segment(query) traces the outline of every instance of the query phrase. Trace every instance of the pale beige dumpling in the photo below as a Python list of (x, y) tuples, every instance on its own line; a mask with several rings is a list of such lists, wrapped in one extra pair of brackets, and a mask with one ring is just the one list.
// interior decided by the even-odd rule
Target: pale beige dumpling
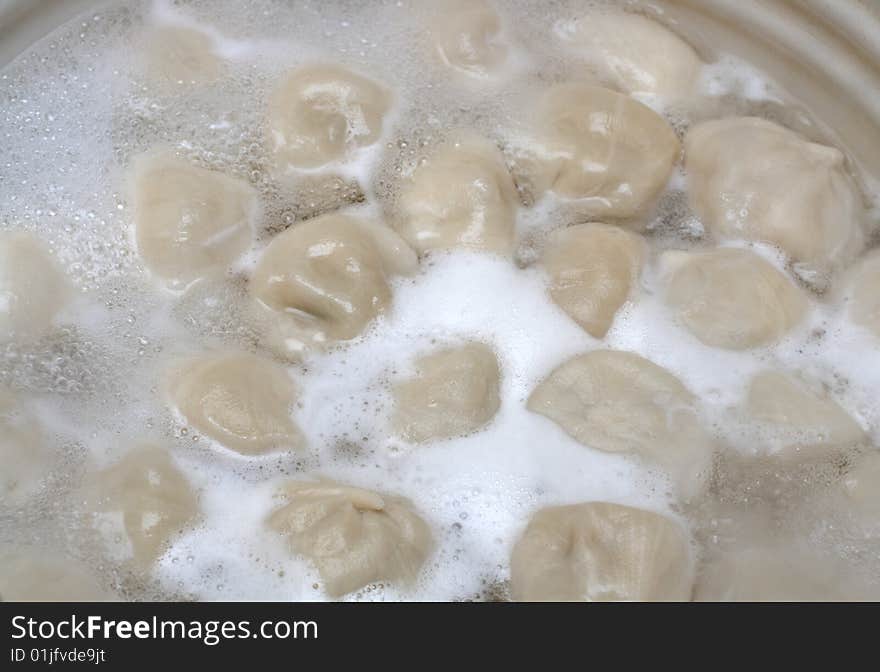
[(747, 396), (747, 408), (752, 419), (771, 429), (771, 442), (779, 444), (783, 454), (790, 455), (805, 449), (821, 447), (839, 447), (859, 443), (866, 438), (865, 432), (855, 420), (827, 393), (814, 391), (804, 382), (778, 371), (764, 371), (755, 376), (750, 384)]
[(176, 364), (168, 373), (166, 382), (168, 399), (191, 426), (224, 447), (244, 455), (260, 455), (281, 450), (298, 449), (304, 445), (304, 438), (291, 416), (296, 398), (296, 389), (286, 370), (271, 360), (244, 352), (228, 352), (206, 355)]
[(492, 142), (473, 134), (462, 132), (449, 139), (422, 165), (418, 167), (410, 180), (405, 184), (400, 197), (400, 220), (396, 226), (397, 230), (419, 254), (434, 249), (461, 247), (509, 254), (513, 248), (515, 219), (518, 200), (516, 188), (500, 152)]
[(869, 254), (861, 263), (855, 271), (852, 286), (852, 293), (849, 306), (849, 315), (853, 321), (869, 330), (880, 339), (880, 251)]
[(326, 592), (333, 597), (339, 597), (377, 581), (411, 582), (416, 578), (433, 546), (432, 536), (429, 527), (414, 511), (409, 500), (324, 480), (315, 482), (289, 481), (280, 492), (285, 504), (270, 515), (268, 526), (286, 537), (293, 552), (310, 560), (320, 573)]
[(134, 164), (132, 180), (136, 240), (139, 254), (150, 271), (173, 287), (183, 287), (198, 279), (223, 273), (251, 245), (254, 224), (259, 208), (256, 192), (244, 181), (192, 165), (168, 152), (156, 152), (140, 157)]
[(39, 493), (51, 468), (51, 455), (44, 441), (38, 421), (22, 405), (12, 393), (0, 387), (0, 466), (0, 504), (16, 505)]
[(511, 559), (511, 592), (514, 599), (522, 601), (686, 601), (690, 599), (693, 581), (693, 561), (687, 533), (676, 521), (654, 512), (606, 502), (592, 502), (580, 504), (545, 508), (535, 514), (514, 547)]
[(508, 48), (501, 39), (501, 23), (498, 15), (490, 3), (483, 0), (448, 0), (438, 4), (438, 10), (431, 27), (431, 33), (436, 50), (442, 62), (447, 66), (474, 78), (485, 79), (505, 63)]
[(163, 86), (178, 87), (184, 90), (189, 86), (209, 83), (217, 80), (221, 72), (221, 60), (216, 53), (211, 36), (203, 31), (183, 26), (169, 25), (161, 25), (153, 28), (149, 31), (144, 42), (148, 75)]
[(614, 350), (596, 350), (570, 359), (553, 370), (532, 392), (527, 403), (528, 409), (547, 417), (583, 445), (608, 452), (633, 453), (661, 466), (670, 474), (680, 494), (687, 499), (705, 487), (711, 466), (713, 448), (697, 417), (695, 398), (680, 381), (667, 370), (634, 353)]
[(420, 442), (456, 437), (471, 433), (486, 425), (495, 415), (499, 407), (500, 368), (494, 351), (484, 343), (470, 342), (461, 346), (448, 348), (422, 356), (415, 361), (415, 375), (393, 385), (394, 408), (392, 421), (396, 434), (409, 441)]
[(838, 563), (822, 558), (803, 547), (780, 543), (771, 543), (763, 546), (730, 552), (712, 560), (700, 572), (695, 591), (695, 601), (738, 602), (838, 601), (860, 599), (848, 584), (845, 569)]
[(598, 223), (589, 223), (572, 226), (553, 232), (544, 249), (541, 262), (550, 277), (550, 294), (554, 302), (558, 305), (593, 337), (602, 339), (610, 327), (618, 310), (628, 299), (641, 271), (647, 251), (646, 241), (639, 235), (617, 227)]
[(77, 602), (110, 601), (117, 599), (110, 591), (102, 587), (90, 568), (76, 559), (61, 555), (54, 550), (7, 546), (0, 553), (0, 601), (9, 602)]
[(584, 55), (612, 85), (627, 92), (655, 94), (668, 99), (677, 99), (693, 93), (702, 63), (694, 49), (672, 31), (646, 16), (620, 11), (608, 10), (588, 14), (569, 24), (561, 26), (558, 32), (567, 43), (579, 53)]
[(152, 445), (143, 445), (135, 448), (115, 464), (93, 475), (89, 483), (92, 524), (107, 544), (108, 550), (117, 561), (130, 562), (140, 568), (149, 568), (166, 550), (175, 537), (196, 523), (200, 515), (197, 496), (188, 480), (175, 464), (166, 450)]
[(809, 307), (806, 296), (789, 278), (756, 253), (740, 248), (720, 248), (690, 253), (669, 251), (661, 259), (666, 282), (665, 299), (678, 321), (706, 345), (733, 350), (742, 350), (772, 344), (784, 336), (803, 319)]
[(65, 277), (57, 267), (46, 246), (37, 238), (28, 232), (0, 232), (0, 343), (13, 340), (20, 341), (41, 337), (49, 331), (57, 315), (66, 302), (69, 292)]
[(739, 238), (770, 243), (780, 247), (800, 267), (806, 280), (849, 261), (863, 246), (862, 206), (856, 188), (846, 173), (843, 154), (835, 148), (809, 142), (790, 130), (763, 119), (747, 117), (709, 121), (693, 126), (685, 139), (685, 152), (691, 204), (708, 231), (721, 238)]
[(273, 155), (276, 167), (281, 174), (300, 169), (313, 169), (332, 162), (345, 161), (354, 150), (372, 145), (378, 141), (383, 131), (383, 121), (391, 106), (391, 95), (382, 85), (337, 65), (309, 65), (294, 70), (283, 79), (270, 99), (266, 134), (269, 148)]
[(578, 200), (578, 206), (587, 216), (629, 218), (641, 213), (659, 194), (667, 182), (680, 153), (680, 144), (671, 126), (661, 117), (643, 104), (608, 89), (581, 83), (568, 83), (554, 86), (546, 92), (539, 104), (533, 144), (523, 150), (524, 158), (519, 159), (524, 180), (537, 195), (548, 189), (565, 198)]
[(275, 238), (263, 253), (250, 282), (250, 293), (277, 317), (268, 338), (272, 347), (284, 356), (295, 357), (307, 348), (356, 337), (378, 316), (389, 310), (392, 304), (391, 277), (398, 275), (412, 275), (418, 268), (417, 254), (392, 230), (383, 224), (348, 215), (330, 214), (297, 224)]

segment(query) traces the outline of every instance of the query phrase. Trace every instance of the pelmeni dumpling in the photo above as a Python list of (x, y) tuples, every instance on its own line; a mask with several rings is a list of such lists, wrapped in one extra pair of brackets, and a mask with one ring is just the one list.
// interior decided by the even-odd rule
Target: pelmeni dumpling
[(347, 215), (330, 214), (297, 224), (275, 238), (264, 252), (251, 279), (250, 290), (255, 298), (278, 316), (274, 330), (269, 336), (270, 344), (282, 355), (295, 356), (307, 347), (356, 338), (374, 318), (389, 309), (393, 298), (389, 282), (391, 276), (413, 274), (418, 268), (418, 257), (393, 230), (379, 223)]
[(647, 245), (642, 237), (617, 227), (598, 223), (589, 223), (572, 226), (553, 232), (544, 249), (541, 262), (550, 277), (550, 294), (554, 302), (595, 338), (603, 338), (610, 327), (618, 310), (627, 300), (638, 277), (647, 252)]
[(501, 24), (497, 13), (486, 0), (448, 0), (440, 4), (431, 28), (431, 32), (436, 50), (442, 61), (447, 66), (472, 77), (484, 79), (488, 77), (504, 63), (507, 55), (507, 46), (500, 40)]
[(870, 254), (861, 262), (855, 271), (853, 280), (851, 301), (849, 307), (849, 313), (853, 321), (869, 330), (880, 339), (880, 250)]
[(292, 551), (311, 560), (319, 571), (328, 595), (339, 597), (376, 581), (413, 581), (433, 546), (430, 528), (414, 511), (407, 500), (325, 480), (315, 482), (289, 481), (280, 493), (287, 502), (269, 516), (268, 525), (287, 537)]
[(27, 232), (0, 232), (0, 342), (38, 338), (46, 333), (63, 305), (69, 292), (65, 278), (56, 265), (45, 246), (38, 238)]
[(221, 61), (215, 51), (212, 38), (205, 32), (184, 26), (162, 25), (150, 30), (144, 45), (147, 50), (147, 67), (149, 76), (164, 85), (184, 87), (213, 82), (220, 76)]
[(26, 411), (12, 393), (0, 388), (0, 466), (0, 504), (11, 505), (19, 504), (39, 492), (45, 479), (49, 472), (51, 456), (45, 444), (36, 418)]
[(806, 548), (778, 543), (772, 543), (764, 546), (729, 552), (713, 560), (700, 572), (695, 591), (695, 599), (699, 601), (745, 602), (764, 601), (836, 601), (860, 599), (857, 593), (850, 588), (840, 565), (820, 557)]
[(404, 186), (400, 199), (400, 221), (395, 228), (419, 254), (437, 248), (463, 247), (509, 254), (513, 246), (515, 218), (518, 196), (513, 180), (497, 147), (486, 139), (467, 133), (460, 133), (449, 140), (424, 164), (417, 168), (410, 181)]
[(174, 287), (183, 287), (200, 278), (221, 273), (250, 246), (258, 207), (257, 193), (245, 182), (218, 172), (196, 167), (167, 151), (142, 156), (134, 165), (132, 184), (135, 212), (135, 228), (138, 250), (148, 269)]
[(778, 371), (764, 371), (755, 376), (750, 383), (747, 398), (747, 407), (752, 419), (764, 424), (772, 430), (773, 442), (778, 444), (785, 453), (816, 446), (836, 447), (859, 443), (865, 439), (865, 432), (853, 418), (827, 393), (818, 393), (809, 388), (805, 383)]
[(584, 54), (615, 87), (630, 93), (645, 93), (658, 95), (668, 99), (677, 99), (693, 92), (702, 64), (694, 49), (669, 29), (643, 15), (610, 10), (586, 15), (573, 22), (558, 26), (558, 34), (580, 53)]
[(278, 170), (283, 174), (295, 169), (313, 169), (332, 162), (345, 160), (353, 150), (375, 144), (382, 134), (383, 120), (391, 106), (391, 95), (384, 87), (373, 81), (337, 65), (311, 65), (298, 68), (287, 75), (278, 86), (270, 100), (268, 113), (267, 140)]
[(295, 386), (284, 368), (268, 359), (242, 352), (229, 352), (205, 355), (177, 365), (168, 373), (167, 392), (170, 401), (190, 425), (223, 446), (243, 455), (259, 455), (280, 450), (301, 448), (305, 440), (291, 417), (292, 407), (296, 399)]
[(200, 515), (197, 497), (187, 479), (175, 465), (167, 451), (152, 445), (144, 445), (136, 448), (115, 464), (93, 476), (89, 489), (92, 496), (93, 525), (102, 535), (115, 558), (120, 561), (129, 561), (142, 568), (147, 568), (161, 556), (174, 536), (192, 525)]
[(46, 549), (6, 546), (0, 553), (0, 601), (9, 602), (77, 602), (110, 601), (117, 599), (110, 591), (102, 587), (90, 569), (82, 562)]
[(732, 248), (719, 248), (714, 250), (689, 253), (675, 251), (666, 253), (661, 260), (666, 279), (666, 301), (682, 324), (706, 345), (735, 350), (741, 350), (770, 344), (784, 336), (803, 318), (808, 308), (808, 302), (803, 292), (781, 272), (757, 254), (746, 249)]
[(580, 504), (545, 508), (535, 514), (515, 546), (511, 558), (511, 591), (514, 599), (524, 601), (686, 601), (690, 599), (693, 581), (693, 561), (686, 532), (678, 523), (667, 517), (653, 512), (606, 502), (591, 502)]
[(553, 370), (534, 390), (527, 401), (528, 409), (549, 418), (580, 443), (603, 451), (634, 453), (660, 465), (669, 472), (683, 497), (689, 497), (704, 488), (711, 464), (713, 448), (697, 417), (694, 397), (677, 378), (665, 369), (634, 353), (614, 350), (598, 350), (571, 358)]
[(790, 130), (763, 119), (747, 117), (709, 121), (693, 126), (685, 139), (685, 151), (691, 204), (709, 231), (722, 238), (738, 238), (775, 244), (792, 258), (807, 280), (812, 272), (826, 273), (832, 266), (847, 263), (863, 245), (862, 208), (856, 188), (845, 172), (843, 153), (834, 148), (809, 142)]
[(524, 182), (537, 194), (550, 190), (565, 198), (577, 199), (580, 207), (587, 216), (628, 218), (638, 214), (656, 197), (665, 185), (679, 156), (680, 144), (673, 130), (665, 120), (646, 106), (612, 90), (581, 83), (567, 83), (554, 86), (542, 97), (537, 113), (535, 136), (530, 146), (523, 149), (519, 162)]
[(444, 349), (418, 358), (415, 363), (415, 375), (393, 385), (394, 410), (392, 423), (397, 434), (410, 442), (418, 442), (455, 437), (470, 433), (484, 426), (493, 418), (499, 407), (500, 371), (496, 355), (489, 346), (477, 342), (470, 342), (462, 346)]

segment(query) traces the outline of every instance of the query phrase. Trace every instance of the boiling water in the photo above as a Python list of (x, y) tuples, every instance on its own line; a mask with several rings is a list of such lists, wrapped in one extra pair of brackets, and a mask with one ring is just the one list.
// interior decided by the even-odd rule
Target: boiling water
[[(545, 276), (531, 261), (544, 234), (567, 223), (565, 207), (549, 198), (520, 211), (517, 262), (464, 251), (429, 255), (415, 278), (396, 281), (393, 310), (354, 341), (289, 368), (302, 394), (293, 416), (308, 438), (308, 451), (244, 459), (197, 435), (166, 408), (157, 381), (170, 360), (220, 344), (256, 350), (258, 338), (244, 308), (247, 275), (272, 235), (313, 215), (349, 206), (380, 215), (394, 211), (397, 184), (451, 128), (470, 127), (503, 144), (521, 105), (549, 84), (577, 75), (581, 66), (549, 38), (558, 22), (580, 15), (585, 2), (497, 3), (513, 53), (498, 83), (470, 88), (436, 65), (424, 35), (431, 2), (192, 1), (188, 2), (128, 2), (76, 20), (44, 39), (0, 73), (0, 228), (34, 231), (49, 247), (77, 291), (50, 335), (34, 343), (0, 345), (0, 384), (19, 392), (44, 426), (55, 453), (52, 472), (39, 496), (22, 506), (0, 508), (0, 544), (40, 548), (87, 560), (107, 587), (125, 598), (262, 599), (323, 599), (318, 574), (263, 525), (279, 483), (285, 478), (321, 475), (409, 498), (434, 531), (437, 546), (415, 586), (369, 585), (350, 599), (504, 599), (511, 547), (532, 513), (542, 506), (593, 500), (612, 501), (666, 512), (689, 526), (698, 556), (742, 544), (743, 527), (785, 531), (831, 558), (842, 558), (866, 597), (880, 589), (880, 532), (847, 528), (846, 512), (822, 497), (848, 459), (782, 470), (748, 461), (761, 453), (738, 412), (752, 374), (770, 366), (803, 372), (826, 386), (876, 443), (880, 435), (880, 371), (877, 342), (847, 320), (842, 304), (831, 296), (812, 296), (811, 318), (775, 346), (734, 353), (707, 347), (676, 325), (658, 297), (656, 269), (650, 262), (636, 299), (621, 310), (605, 340), (592, 339), (548, 299)], [(525, 410), (525, 399), (547, 372), (570, 356), (600, 347), (634, 351), (671, 370), (696, 394), (722, 451), (711, 489), (702, 500), (681, 508), (663, 476), (633, 458), (584, 448), (544, 417)], [(254, 247), (225, 279), (173, 294), (155, 283), (137, 257), (125, 176), (131, 158), (162, 144), (197, 164), (243, 178), (259, 191), (263, 212)], [(392, 87), (396, 101), (382, 141), (323, 184), (280, 186), (267, 170), (263, 130), (267, 96), (285, 70), (322, 59), (348, 65)], [(167, 446), (199, 494), (203, 518), (175, 541), (148, 575), (133, 573), (107, 555), (82, 516), (81, 479), (146, 440)], [(487, 428), (464, 438), (408, 447), (388, 433), (389, 379), (431, 345), (463, 337), (477, 338), (495, 346), (503, 373), (500, 411)], [(820, 134), (808, 116), (759, 73), (730, 57), (719, 55), (702, 72), (700, 104), (670, 109), (659, 100), (645, 100), (682, 132), (695, 120), (733, 111), (760, 114), (812, 135)], [(144, 73), (144, 30), (151, 24), (195, 25), (211, 34), (228, 69), (221, 82), (205, 87), (156, 88)], [(677, 173), (650, 219), (647, 235), (654, 250), (703, 246), (701, 223), (687, 209), (684, 174)], [(783, 271), (784, 262), (771, 248), (756, 248)]]

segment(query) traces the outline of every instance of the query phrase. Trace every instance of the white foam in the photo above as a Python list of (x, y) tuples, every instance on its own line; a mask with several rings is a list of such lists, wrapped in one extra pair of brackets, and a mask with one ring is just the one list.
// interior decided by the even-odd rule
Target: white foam
[(704, 95), (712, 97), (719, 97), (725, 95), (738, 95), (748, 100), (757, 101), (770, 101), (780, 103), (784, 102), (780, 96), (777, 86), (763, 73), (757, 70), (741, 59), (728, 55), (723, 55), (715, 61), (704, 65), (701, 70), (697, 86), (699, 91)]

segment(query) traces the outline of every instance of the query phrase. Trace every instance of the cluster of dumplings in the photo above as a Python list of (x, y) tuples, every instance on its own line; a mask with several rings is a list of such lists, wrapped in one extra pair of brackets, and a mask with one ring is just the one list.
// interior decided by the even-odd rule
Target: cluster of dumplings
[[(680, 328), (711, 349), (746, 350), (775, 344), (804, 321), (813, 301), (802, 279), (845, 280), (851, 319), (880, 339), (880, 256), (871, 253), (843, 277), (865, 246), (860, 197), (846, 171), (842, 153), (764, 119), (735, 117), (697, 123), (682, 143), (666, 119), (630, 95), (648, 94), (675, 101), (692, 95), (702, 62), (692, 47), (661, 25), (641, 15), (608, 11), (559, 27), (558, 36), (574, 56), (590, 62), (605, 83), (573, 81), (548, 85), (505, 156), (494, 141), (466, 128), (452, 133), (401, 184), (395, 211), (388, 223), (355, 210), (329, 213), (297, 223), (268, 241), (248, 278), (249, 299), (266, 327), (259, 352), (213, 350), (170, 364), (162, 381), (164, 399), (179, 419), (222, 449), (247, 458), (306, 448), (305, 434), (291, 417), (299, 392), (286, 366), (359, 337), (379, 318), (393, 312), (395, 279), (418, 274), (421, 259), (435, 251), (466, 249), (513, 259), (517, 244), (517, 217), (527, 202), (554, 197), (574, 205), (582, 222), (553, 230), (545, 239), (538, 263), (546, 278), (548, 299), (598, 342), (605, 337), (622, 307), (637, 297), (644, 268), (656, 263), (664, 300)], [(511, 595), (520, 600), (689, 600), (695, 593), (696, 558), (687, 528), (669, 516), (608, 502), (584, 502), (541, 509), (534, 514), (511, 550)], [(672, 372), (632, 352), (598, 348), (561, 362), (536, 385), (524, 405), (588, 448), (637, 456), (669, 474), (682, 501), (706, 490), (716, 446), (701, 418), (699, 400)], [(137, 251), (151, 276), (175, 293), (228, 273), (255, 244), (262, 213), (258, 192), (241, 178), (196, 166), (165, 147), (138, 157), (129, 168)], [(315, 566), (329, 596), (343, 596), (378, 581), (414, 582), (434, 549), (431, 526), (405, 498), (319, 478), (284, 482), (264, 525)], [(298, 66), (280, 79), (266, 109), (265, 143), (275, 177), (287, 183), (336, 168), (379, 146), (395, 110), (395, 93), (383, 83), (337, 64), (315, 63)], [(200, 522), (199, 496), (166, 448), (142, 444), (86, 482), (91, 522), (114, 558), (148, 572), (178, 533)], [(503, 369), (490, 343), (471, 340), (426, 350), (392, 385), (391, 433), (417, 445), (476, 433), (489, 424), (499, 409)], [(5, 233), (0, 238), (0, 341), (38, 338), (57, 326), (65, 303), (65, 279), (48, 250), (31, 234)], [(792, 436), (779, 451), (800, 451), (807, 442), (814, 448), (863, 441), (866, 432), (837, 402), (786, 372), (767, 370), (750, 382), (747, 404), (753, 422)], [(451, 2), (429, 33), (439, 62), (454, 75), (477, 82), (501, 75), (513, 56), (499, 15), (487, 2)], [(51, 464), (36, 421), (12, 392), (0, 391), (1, 496), (16, 501), (37, 491)], [(641, 225), (683, 158), (691, 204), (716, 247), (667, 251), (654, 260)], [(223, 75), (210, 36), (190, 28), (158, 28), (149, 66), (167, 84), (208, 85)], [(843, 486), (856, 504), (880, 512), (880, 460), (875, 454), (852, 470)], [(708, 599), (730, 599), (754, 562), (746, 557), (714, 572), (695, 594)], [(785, 272), (754, 250), (750, 243), (774, 245), (791, 264)], [(0, 557), (4, 576), (14, 576), (22, 557)], [(0, 592), (16, 597), (11, 581)]]

